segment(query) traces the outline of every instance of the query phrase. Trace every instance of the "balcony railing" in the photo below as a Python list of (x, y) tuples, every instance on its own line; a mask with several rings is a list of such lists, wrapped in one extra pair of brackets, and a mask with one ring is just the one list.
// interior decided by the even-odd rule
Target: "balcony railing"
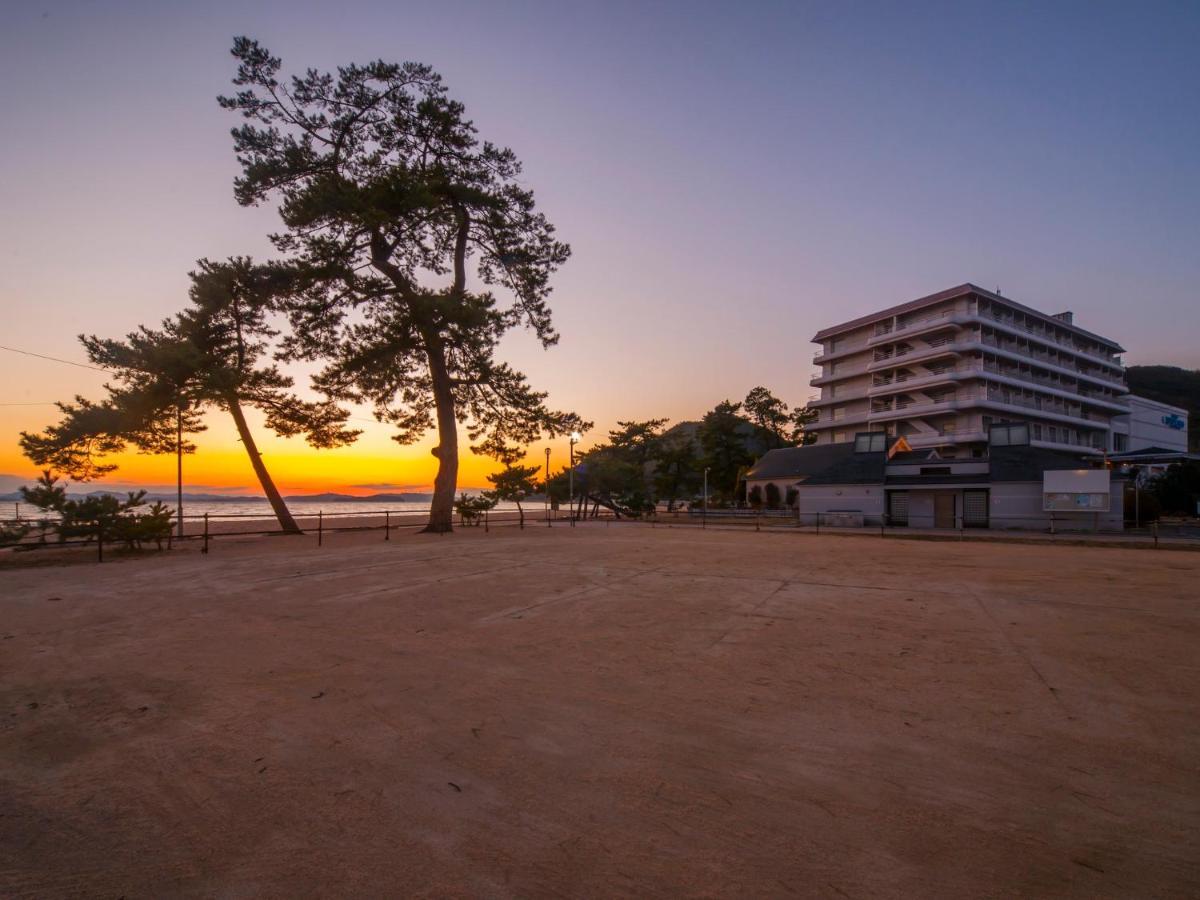
[(1056, 336), (1050, 327), (1044, 328), (1032, 327), (1025, 323), (1017, 321), (1014, 317), (1000, 315), (991, 310), (986, 309), (980, 311), (979, 315), (1012, 329), (1026, 333), (1042, 341), (1065, 349), (1073, 353), (1083, 353), (1118, 366), (1122, 362), (1117, 354), (1107, 351), (1098, 345), (1092, 346), (1073, 341), (1063, 341)]
[(1059, 368), (1124, 387), (1123, 381), (1104, 370), (1087, 368), (1079, 365), (1072, 359), (1065, 359), (1043, 352), (1022, 347), (1014, 341), (1005, 341), (987, 333), (970, 338), (987, 346), (1013, 354), (1025, 359), (1035, 360)]

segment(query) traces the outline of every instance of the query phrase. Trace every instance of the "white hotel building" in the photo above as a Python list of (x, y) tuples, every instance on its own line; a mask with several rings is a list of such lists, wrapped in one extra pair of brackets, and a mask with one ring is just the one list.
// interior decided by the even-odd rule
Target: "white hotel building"
[(1048, 315), (969, 283), (819, 331), (813, 340), (822, 347), (814, 361), (821, 374), (810, 382), (821, 394), (810, 404), (820, 412), (814, 430), (818, 445), (851, 442), (859, 432), (880, 431), (905, 438), (914, 449), (936, 449), (942, 458), (985, 457), (990, 425), (1001, 422), (1027, 422), (1032, 446), (1089, 454), (1126, 451), (1127, 429), (1114, 428), (1114, 419), (1128, 420), (1130, 404), (1121, 357), (1123, 348), (1115, 341), (1077, 327), (1070, 312)]

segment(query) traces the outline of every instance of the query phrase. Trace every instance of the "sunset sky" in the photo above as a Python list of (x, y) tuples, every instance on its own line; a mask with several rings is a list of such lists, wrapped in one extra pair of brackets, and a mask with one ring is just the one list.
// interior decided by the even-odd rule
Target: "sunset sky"
[[(506, 340), (503, 355), (562, 407), (596, 421), (595, 439), (620, 419), (691, 418), (762, 383), (796, 406), (809, 399), (813, 332), (824, 326), (969, 280), (1050, 313), (1071, 308), (1079, 325), (1122, 342), (1127, 364), (1200, 365), (1200, 3), (472, 3), (391, 1), (374, 3), (30, 3), (8, 5), (0, 33), (0, 345), (81, 362), (80, 331), (114, 337), (172, 314), (186, 301), (187, 273), (198, 257), (270, 256), (273, 208), (243, 209), (233, 199), (232, 117), (214, 99), (230, 89), (232, 36), (250, 34), (283, 58), (286, 72), (381, 58), (429, 62), (488, 139), (512, 147), (525, 164), (524, 179), (575, 254), (556, 279), (552, 305), (562, 341), (546, 352), (526, 333)], [(432, 444), (398, 447), (384, 425), (359, 423), (367, 432), (352, 448), (318, 452), (258, 431), (266, 461), (285, 492), (423, 490), (433, 481)], [(19, 430), (39, 430), (56, 418), (50, 400), (100, 396), (103, 374), (0, 350), (0, 492), (35, 474), (16, 446)], [(189, 490), (258, 489), (230, 422), (215, 416), (185, 470)], [(173, 459), (128, 456), (110, 483), (171, 484)], [(465, 453), (460, 485), (481, 485), (490, 466)], [(555, 443), (556, 468), (566, 459), (566, 444)]]

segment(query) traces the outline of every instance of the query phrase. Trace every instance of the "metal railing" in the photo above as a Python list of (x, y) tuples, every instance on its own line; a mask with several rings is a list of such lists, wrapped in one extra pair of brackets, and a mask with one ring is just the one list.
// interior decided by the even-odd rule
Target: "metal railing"
[(934, 515), (911, 514), (905, 519), (895, 519), (888, 514), (864, 513), (860, 510), (842, 510), (823, 512), (801, 512), (793, 508), (775, 509), (737, 508), (681, 511), (673, 514), (659, 513), (638, 523), (655, 527), (691, 527), (712, 529), (768, 531), (778, 533), (819, 534), (926, 540), (1025, 541), (1069, 542), (1094, 540), (1132, 546), (1169, 546), (1200, 550), (1200, 522), (1164, 524), (1151, 521), (1144, 528), (1117, 530), (1101, 524), (1103, 513), (1050, 513), (1043, 517), (1033, 513), (1018, 515), (990, 515), (985, 519), (964, 519), (961, 509), (956, 511), (952, 525), (936, 526)]
[[(170, 532), (164, 531), (160, 538), (143, 539), (138, 549), (172, 550), (175, 544), (184, 542), (201, 544), (201, 553), (207, 554), (215, 541), (236, 538), (278, 536), (316, 539), (315, 546), (322, 547), (327, 535), (352, 532), (380, 532), (384, 541), (389, 541), (393, 532), (415, 531), (425, 528), (427, 514), (403, 510), (326, 512), (320, 509), (314, 513), (292, 514), (303, 531), (287, 532), (271, 517), (258, 513), (209, 513), (172, 516)], [(105, 551), (125, 546), (127, 541), (115, 540), (97, 525), (91, 534), (61, 540), (54, 532), (56, 519), (47, 516), (21, 517), (18, 506), (16, 519), (0, 519), (0, 525), (29, 524), (32, 532), (3, 549), (19, 553), (81, 547), (95, 548), (98, 561), (103, 562)], [(548, 527), (571, 524), (571, 511), (549, 510), (536, 505), (525, 512), (523, 524), (518, 510), (507, 510), (483, 512), (475, 522), (465, 522), (456, 514), (457, 528), (481, 527), (485, 533), (496, 527)], [(575, 521), (613, 519), (613, 514), (605, 509), (590, 515), (577, 514)], [(181, 517), (185, 524), (183, 536), (176, 532)], [(251, 527), (229, 527), (243, 522)], [(260, 528), (252, 527), (259, 523), (270, 526)], [(423, 521), (413, 522), (412, 518), (420, 516)]]

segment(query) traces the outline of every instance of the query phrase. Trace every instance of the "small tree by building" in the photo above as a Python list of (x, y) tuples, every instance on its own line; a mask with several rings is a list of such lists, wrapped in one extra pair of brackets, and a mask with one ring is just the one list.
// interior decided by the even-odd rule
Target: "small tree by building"
[(1164, 473), (1152, 480), (1149, 487), (1151, 493), (1155, 496), (1164, 512), (1193, 516), (1197, 514), (1197, 504), (1200, 500), (1200, 462), (1193, 461), (1171, 464)]
[(773, 482), (768, 482), (765, 489), (766, 505), (768, 509), (779, 509), (781, 502), (781, 492), (777, 485)]
[(761, 486), (756, 484), (748, 490), (747, 499), (752, 508), (758, 509), (762, 507), (763, 503), (763, 491)]

